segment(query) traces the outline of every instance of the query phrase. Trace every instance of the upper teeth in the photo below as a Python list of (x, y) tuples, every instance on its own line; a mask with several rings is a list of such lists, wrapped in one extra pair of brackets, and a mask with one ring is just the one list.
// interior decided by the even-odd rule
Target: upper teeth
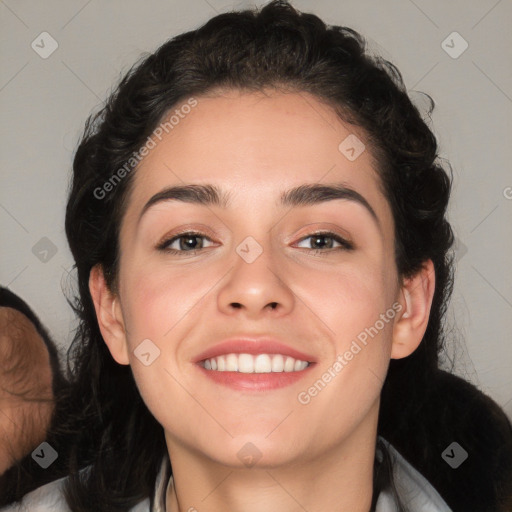
[(264, 354), (254, 355), (242, 353), (242, 354), (231, 353), (207, 359), (202, 362), (203, 367), (208, 370), (225, 371), (235, 371), (245, 373), (291, 372), (304, 370), (309, 364), (308, 362), (277, 354)]

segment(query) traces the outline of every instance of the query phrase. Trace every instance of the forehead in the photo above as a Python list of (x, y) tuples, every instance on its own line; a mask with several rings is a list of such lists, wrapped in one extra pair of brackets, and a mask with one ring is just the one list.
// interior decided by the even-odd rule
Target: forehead
[(171, 124), (157, 137), (153, 136), (156, 145), (142, 161), (135, 173), (129, 207), (133, 214), (142, 208), (151, 195), (170, 185), (194, 183), (214, 183), (228, 192), (233, 207), (246, 205), (248, 200), (274, 202), (283, 190), (306, 183), (343, 183), (361, 193), (372, 205), (385, 224), (390, 213), (381, 190), (380, 178), (363, 130), (358, 127), (342, 122), (333, 109), (311, 94), (306, 93), (269, 91), (253, 93), (232, 90), (213, 95), (195, 97), (195, 107), (183, 109), (177, 104), (164, 118), (164, 123), (173, 116)]

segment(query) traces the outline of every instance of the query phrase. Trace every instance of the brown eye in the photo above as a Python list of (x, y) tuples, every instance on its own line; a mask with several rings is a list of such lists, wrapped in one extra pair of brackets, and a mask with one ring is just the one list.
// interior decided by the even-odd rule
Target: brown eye
[[(311, 247), (304, 247), (312, 250), (322, 252), (326, 252), (339, 249), (346, 250), (351, 250), (354, 248), (352, 244), (335, 233), (327, 232), (318, 232), (320, 233), (315, 233), (301, 239), (298, 243), (303, 243), (304, 241), (311, 240), (311, 241), (306, 243)], [(340, 244), (336, 247), (334, 245), (336, 244)]]
[(172, 254), (192, 252), (193, 253), (204, 248), (204, 240), (211, 240), (201, 233), (193, 232), (189, 232), (185, 233), (182, 233), (164, 241), (158, 247), (159, 250), (174, 253)]

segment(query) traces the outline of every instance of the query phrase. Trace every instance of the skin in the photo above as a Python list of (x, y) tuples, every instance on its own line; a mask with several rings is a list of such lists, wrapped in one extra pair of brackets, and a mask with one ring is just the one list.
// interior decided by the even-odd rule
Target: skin
[(49, 426), (54, 408), (52, 385), (52, 373), (49, 353), (43, 339), (29, 319), (16, 309), (0, 306), (0, 359), (1, 363), (0, 378), (0, 474), (4, 473), (16, 460), (20, 460), (44, 440)]
[[(383, 193), (369, 147), (354, 161), (349, 161), (337, 148), (350, 133), (367, 142), (363, 131), (341, 122), (332, 109), (307, 93), (244, 93), (228, 91), (198, 99), (198, 105), (147, 155), (137, 170), (120, 231), (121, 255), (117, 294), (108, 289), (99, 265), (90, 274), (90, 288), (102, 334), (116, 362), (130, 365), (145, 403), (164, 429), (175, 480), (167, 495), (167, 511), (280, 511), (370, 510), (379, 397), (390, 359), (405, 357), (416, 349), (425, 333), (435, 284), (432, 262), (428, 260), (420, 272), (408, 280), (399, 279), (394, 259), (394, 225), (391, 210)], [(309, 375), (288, 387), (264, 392), (243, 392), (224, 387), (201, 375), (192, 359), (221, 340), (244, 333), (271, 336), (315, 357), (316, 363)], [(347, 199), (291, 209), (277, 205), (281, 191), (306, 183), (343, 183), (360, 193), (375, 211), (378, 225), (363, 206)], [(138, 219), (147, 200), (165, 187), (186, 183), (215, 184), (231, 193), (230, 207), (205, 206), (174, 201), (159, 202)], [(396, 302), (402, 310), (306, 405), (299, 403), (297, 395), (314, 384), (365, 328), (372, 326)], [(185, 227), (205, 233), (204, 248), (194, 255), (173, 255), (155, 249), (159, 242)], [(305, 238), (325, 228), (353, 241), (354, 251), (340, 250), (338, 244), (315, 253), (314, 238)], [(143, 366), (133, 353), (137, 346), (148, 337), (162, 351), (150, 366)], [(263, 248), (263, 253), (249, 265), (235, 249), (249, 235)], [(250, 441), (262, 456), (253, 467), (246, 467), (236, 454)]]

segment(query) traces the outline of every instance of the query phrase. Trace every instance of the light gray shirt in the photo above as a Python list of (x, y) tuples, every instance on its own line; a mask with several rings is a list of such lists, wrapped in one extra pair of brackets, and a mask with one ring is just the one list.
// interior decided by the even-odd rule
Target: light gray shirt
[[(390, 444), (383, 439), (394, 462), (393, 467), (395, 484), (401, 500), (410, 512), (452, 512), (433, 486), (396, 451)], [(65, 477), (40, 487), (24, 496), (21, 502), (2, 508), (0, 512), (71, 512), (63, 496), (62, 491), (66, 478)], [(130, 512), (166, 512), (165, 500), (168, 490), (173, 484), (168, 456), (164, 456), (156, 481), (154, 495), (154, 505), (150, 510), (150, 499), (147, 498), (131, 509)], [(382, 492), (379, 496), (376, 507), (376, 512), (394, 512), (398, 511), (396, 502), (390, 493)]]

